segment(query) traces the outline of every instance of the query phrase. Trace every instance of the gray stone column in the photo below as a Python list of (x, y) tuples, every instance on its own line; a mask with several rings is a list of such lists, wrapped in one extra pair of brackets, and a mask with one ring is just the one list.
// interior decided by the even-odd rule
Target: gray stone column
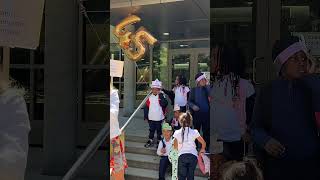
[(76, 143), (77, 121), (77, 80), (78, 30), (78, 0), (47, 0), (45, 5), (46, 9), (45, 18), (45, 60), (44, 79), (45, 104), (43, 144), (43, 174), (55, 176), (64, 175), (74, 162), (76, 158)]
[(169, 70), (168, 66), (172, 66), (172, 61), (170, 60), (169, 62), (169, 58), (171, 58), (167, 56), (169, 56), (169, 43), (161, 43), (160, 48), (160, 72), (159, 77), (153, 77), (153, 80), (158, 79), (161, 81), (164, 88), (169, 89), (171, 88), (171, 80), (170, 82), (172, 76), (172, 72), (169, 72)]
[[(124, 116), (125, 116), (129, 117), (134, 111), (135, 110), (136, 94), (136, 69), (135, 62), (134, 62), (130, 60), (125, 56), (124, 65), (124, 97), (123, 101), (124, 107)], [(134, 26), (128, 26), (127, 29), (132, 32), (134, 32)]]

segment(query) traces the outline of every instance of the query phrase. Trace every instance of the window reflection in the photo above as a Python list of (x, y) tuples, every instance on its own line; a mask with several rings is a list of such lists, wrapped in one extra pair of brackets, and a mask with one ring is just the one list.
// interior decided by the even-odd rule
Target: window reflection
[(209, 72), (210, 70), (210, 58), (209, 54), (200, 53), (198, 56), (198, 71), (201, 72)]
[(181, 75), (185, 76), (188, 81), (190, 78), (190, 54), (179, 54), (181, 55), (177, 55), (172, 58), (172, 84), (173, 86), (176, 78), (176, 76)]
[(84, 116), (83, 121), (88, 122), (106, 122), (107, 117), (109, 112), (107, 108), (106, 109), (107, 103), (107, 78), (106, 73), (107, 75), (107, 70), (97, 70), (92, 69), (88, 70), (84, 70), (83, 72), (84, 88), (84, 106), (83, 110)]
[(315, 58), (314, 58), (316, 65), (316, 72), (320, 73), (320, 1), (312, 1), (300, 0), (294, 1), (282, 0), (281, 21), (281, 36), (284, 37), (290, 34), (297, 36), (305, 43), (310, 52)]
[(30, 50), (19, 48), (14, 48), (10, 49), (10, 63), (13, 64), (29, 64), (30, 62)]
[[(140, 61), (136, 62), (136, 98), (137, 100), (141, 100), (145, 98), (145, 97), (148, 93), (150, 89), (149, 84), (151, 82), (150, 71), (150, 51), (147, 50), (145, 55)], [(155, 78), (157, 78), (156, 76)]]
[(37, 69), (39, 70), (35, 70), (35, 97), (34, 116), (35, 120), (43, 120), (44, 118), (44, 70), (42, 69)]

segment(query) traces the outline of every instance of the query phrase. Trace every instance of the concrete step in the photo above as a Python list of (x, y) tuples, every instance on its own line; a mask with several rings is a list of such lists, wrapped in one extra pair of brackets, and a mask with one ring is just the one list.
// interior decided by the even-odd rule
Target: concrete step
[[(158, 176), (158, 171), (145, 169), (130, 167), (126, 170), (125, 180), (157, 180), (159, 175)], [(195, 180), (206, 180), (209, 179), (205, 177), (201, 177), (195, 176)], [(171, 180), (171, 175), (169, 174), (166, 175), (166, 180)]]
[[(144, 169), (158, 171), (159, 169), (160, 156), (150, 155), (144, 155), (140, 154), (126, 153), (126, 157), (128, 162), (128, 165), (129, 167), (138, 168)], [(203, 175), (198, 166), (197, 167), (195, 171), (195, 175), (201, 177), (205, 177), (207, 176)], [(171, 172), (170, 169), (169, 172)]]
[(140, 136), (128, 135), (125, 136), (125, 140), (126, 142), (129, 141), (133, 142), (146, 143), (148, 140), (148, 136), (147, 138), (148, 134), (147, 133), (145, 137)]
[(152, 155), (156, 155), (156, 149), (158, 148), (154, 147), (146, 148), (144, 147), (145, 143), (137, 142), (126, 141), (125, 143), (126, 153), (134, 153), (139, 154)]
[[(105, 180), (108, 175), (109, 177), (109, 171), (106, 170), (107, 166), (107, 163), (109, 159), (109, 153), (105, 150), (98, 150), (94, 155), (87, 163), (84, 167), (82, 167), (77, 175), (77, 178), (74, 180), (90, 180)], [(43, 162), (44, 156), (43, 149), (41, 148), (35, 147), (31, 147), (29, 148), (28, 157), (28, 161), (26, 171), (25, 180), (60, 180), (63, 178), (61, 177), (55, 177), (53, 173), (52, 176), (47, 176), (42, 174), (43, 172)], [(77, 151), (77, 155), (79, 156), (83, 153), (84, 149), (78, 149)]]
[[(39, 173), (26, 173), (25, 178), (25, 180), (60, 180), (64, 177), (60, 176), (51, 176), (43, 175)], [(102, 177), (75, 177), (74, 180), (104, 180), (108, 177), (104, 176), (105, 177), (101, 176)]]

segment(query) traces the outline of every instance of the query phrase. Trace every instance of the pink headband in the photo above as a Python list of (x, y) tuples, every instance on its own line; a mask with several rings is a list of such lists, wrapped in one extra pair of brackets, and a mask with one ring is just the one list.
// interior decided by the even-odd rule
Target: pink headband
[(276, 58), (274, 62), (275, 63), (281, 65), (283, 65), (289, 58), (290, 57), (296, 53), (300, 51), (304, 51), (307, 55), (307, 50), (303, 43), (301, 42), (297, 42), (291, 45), (279, 54)]
[(198, 82), (202, 80), (202, 79), (206, 79), (206, 76), (204, 74), (200, 76), (196, 79), (196, 82)]

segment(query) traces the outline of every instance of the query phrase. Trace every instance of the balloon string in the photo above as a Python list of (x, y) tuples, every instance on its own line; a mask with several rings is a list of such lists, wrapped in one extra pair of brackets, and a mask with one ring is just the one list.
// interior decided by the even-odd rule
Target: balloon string
[[(95, 35), (97, 38), (100, 44), (101, 47), (102, 45), (107, 44), (102, 42), (102, 38), (101, 37), (97, 31), (93, 23), (92, 22), (92, 21), (88, 15), (88, 11), (87, 13), (86, 9), (81, 0), (79, 2), (80, 11), (84, 16), (89, 23), (91, 29), (95, 34)], [(119, 41), (113, 36), (109, 36), (116, 42)], [(110, 55), (109, 54), (104, 58), (107, 62), (108, 60)], [(109, 21), (110, 23), (110, 18), (107, 18), (105, 22), (106, 25)]]
[(93, 24), (90, 18), (89, 17), (85, 7), (81, 1), (79, 1), (80, 11), (82, 13), (89, 23), (91, 29), (95, 34), (101, 46), (102, 44), (103, 46), (103, 43), (99, 34)]

